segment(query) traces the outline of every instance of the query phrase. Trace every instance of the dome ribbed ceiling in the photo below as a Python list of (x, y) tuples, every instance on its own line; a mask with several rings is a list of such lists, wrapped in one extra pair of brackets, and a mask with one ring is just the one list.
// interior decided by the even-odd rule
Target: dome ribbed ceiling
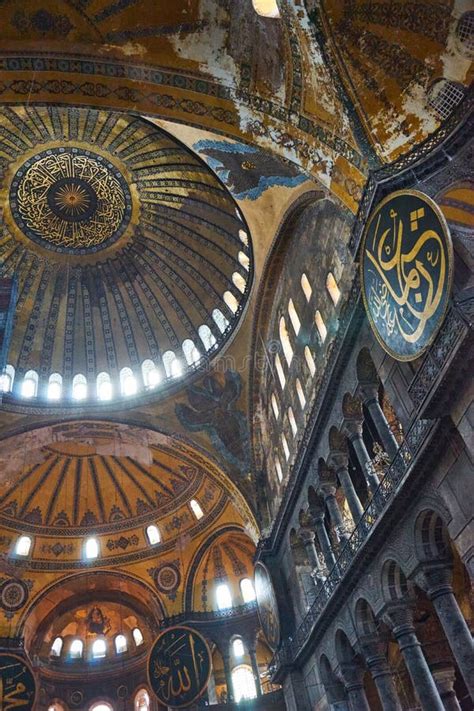
[[(236, 325), (250, 287), (252, 262), (249, 239), (234, 200), (208, 167), (174, 138), (140, 118), (104, 111), (50, 107), (4, 108), (0, 116), (3, 221), (0, 248), (1, 274), (19, 276), (19, 295), (9, 361), (16, 370), (16, 383), (29, 369), (39, 373), (38, 395), (44, 398), (50, 374), (57, 373), (63, 377), (63, 399), (69, 398), (73, 377), (79, 373), (87, 378), (90, 398), (95, 396), (96, 378), (100, 372), (108, 373), (116, 384), (121, 368), (131, 367), (140, 385), (142, 362), (150, 358), (164, 377), (171, 375), (162, 355), (174, 352), (184, 372), (210, 349), (214, 353)], [(198, 351), (183, 353), (183, 341), (193, 341)], [(204, 340), (200, 326), (207, 326)]]

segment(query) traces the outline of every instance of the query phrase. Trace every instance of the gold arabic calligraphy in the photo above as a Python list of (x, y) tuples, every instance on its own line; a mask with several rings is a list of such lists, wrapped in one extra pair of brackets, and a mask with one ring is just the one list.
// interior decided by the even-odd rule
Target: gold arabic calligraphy
[(32, 699), (32, 689), (28, 690), (27, 685), (18, 679), (30, 671), (22, 664), (17, 662), (3, 666), (0, 670), (0, 711), (9, 711), (21, 707), (31, 707)]
[[(447, 269), (447, 259), (444, 243), (436, 230), (430, 228), (423, 231), (414, 244), (408, 244), (404, 237), (404, 230), (408, 228), (394, 208), (389, 213), (392, 224), (378, 235), (382, 215), (378, 215), (372, 244), (365, 244), (365, 254), (375, 270), (375, 274), (378, 278), (372, 279), (367, 297), (372, 317), (377, 326), (390, 337), (396, 331), (407, 343), (416, 344), (423, 335), (429, 319), (436, 313), (445, 292)], [(418, 222), (410, 222), (410, 230), (417, 229)], [(424, 215), (422, 208), (418, 213)]]
[(171, 705), (175, 702), (191, 701), (203, 691), (207, 683), (210, 661), (205, 647), (200, 648), (199, 642), (193, 633), (183, 630), (179, 632), (166, 634), (157, 648), (158, 658), (153, 661), (152, 673), (154, 678), (158, 681), (158, 689), (160, 698)]

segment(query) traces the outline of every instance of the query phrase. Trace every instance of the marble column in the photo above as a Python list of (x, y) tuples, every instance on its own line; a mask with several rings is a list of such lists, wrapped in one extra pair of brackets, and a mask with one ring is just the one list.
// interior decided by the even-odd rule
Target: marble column
[(381, 441), (383, 448), (392, 460), (396, 454), (399, 446), (382, 409), (379, 402), (378, 393), (378, 385), (364, 385), (362, 388), (363, 401), (369, 412)]
[(432, 566), (434, 567), (426, 567), (418, 574), (417, 579), (421, 587), (426, 590), (439, 619), (460, 672), (473, 701), (474, 699), (474, 645), (471, 633), (455, 597), (451, 583), (452, 571), (449, 565)]
[(316, 532), (326, 564), (329, 572), (336, 565), (336, 558), (325, 526), (324, 517), (324, 510), (313, 515), (313, 519), (316, 530)]
[(360, 640), (362, 650), (367, 666), (376, 686), (383, 711), (402, 711), (402, 707), (399, 699), (397, 693), (393, 675), (384, 652), (384, 645), (380, 638), (374, 637), (373, 639), (368, 637)]
[(433, 675), (439, 692), (446, 711), (462, 711), (454, 689), (455, 671), (453, 665), (439, 669), (433, 670)]
[(315, 544), (316, 533), (310, 529), (301, 527), (298, 531), (297, 535), (303, 543), (310, 566), (317, 577), (322, 577), (323, 573)]
[(370, 711), (370, 707), (366, 695), (363, 683), (364, 669), (356, 664), (341, 663), (340, 666), (341, 673), (347, 693), (350, 707), (352, 711)]
[(234, 698), (233, 686), (232, 679), (232, 672), (231, 668), (230, 655), (228, 651), (222, 654), (227, 691), (227, 703), (233, 702)]
[(408, 606), (401, 602), (391, 606), (383, 618), (391, 628), (394, 636), (397, 641), (404, 659), (407, 670), (411, 677), (414, 689), (423, 711), (444, 711), (444, 707), (436, 685), (424, 655), (414, 627), (412, 613)]
[(256, 652), (256, 646), (249, 644), (248, 649), (251, 662), (252, 671), (254, 676), (257, 695), (259, 698), (262, 694), (262, 690)]
[(373, 495), (378, 487), (379, 483), (379, 479), (372, 470), (372, 464), (370, 456), (366, 448), (363, 438), (363, 426), (361, 421), (355, 420), (347, 420), (345, 424), (347, 435), (354, 448), (357, 458), (365, 477), (371, 494)]
[(363, 513), (364, 509), (360, 500), (356, 492), (350, 475), (348, 469), (348, 460), (347, 455), (332, 455), (331, 460), (330, 460), (334, 467), (335, 471), (345, 495), (349, 509), (355, 524), (357, 524)]
[(344, 541), (348, 539), (350, 535), (345, 529), (343, 518), (336, 497), (336, 485), (328, 483), (323, 483), (320, 487), (320, 492), (328, 509), (331, 521), (339, 540), (343, 540)]

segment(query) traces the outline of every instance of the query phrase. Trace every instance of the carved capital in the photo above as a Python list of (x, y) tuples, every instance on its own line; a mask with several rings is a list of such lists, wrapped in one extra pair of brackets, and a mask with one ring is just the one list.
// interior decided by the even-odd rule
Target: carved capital
[(418, 568), (413, 577), (418, 586), (426, 591), (431, 600), (441, 595), (448, 594), (453, 592), (452, 583), (452, 564), (449, 562), (435, 564), (435, 563), (423, 564)]
[(382, 619), (393, 632), (396, 638), (401, 634), (414, 632), (413, 613), (413, 604), (401, 601), (391, 603), (387, 604), (382, 614)]
[(363, 684), (364, 670), (362, 666), (356, 663), (348, 663), (344, 662), (340, 664), (340, 670), (341, 676), (348, 691), (359, 689), (363, 688)]
[(316, 535), (314, 531), (310, 529), (305, 527), (298, 528), (297, 534), (300, 539), (305, 545), (310, 544), (314, 544), (315, 539)]

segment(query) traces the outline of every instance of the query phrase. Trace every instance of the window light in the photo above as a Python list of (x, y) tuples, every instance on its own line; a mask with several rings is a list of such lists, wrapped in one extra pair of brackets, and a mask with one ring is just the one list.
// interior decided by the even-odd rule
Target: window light
[(224, 583), (220, 583), (216, 588), (216, 598), (217, 606), (219, 610), (227, 609), (232, 607), (232, 597), (228, 585)]
[(192, 366), (198, 362), (201, 356), (199, 351), (194, 343), (191, 339), (186, 339), (182, 345), (182, 349), (188, 366)]
[(310, 371), (311, 376), (314, 376), (316, 371), (316, 367), (313, 355), (312, 355), (311, 351), (307, 345), (304, 350), (304, 354), (306, 362)]
[(202, 324), (198, 329), (198, 333), (201, 340), (206, 350), (207, 351), (211, 349), (216, 343), (216, 339), (211, 330), (206, 324)]
[(273, 411), (275, 417), (278, 421), (279, 415), (279, 409), (276, 397), (274, 393), (272, 393), (271, 398), (271, 403)]
[(99, 552), (99, 546), (98, 542), (96, 538), (88, 538), (85, 544), (85, 557), (90, 560), (98, 558)]
[(234, 657), (239, 658), (243, 657), (245, 653), (243, 642), (241, 638), (237, 638), (233, 640), (232, 648), (233, 650)]
[(341, 293), (334, 276), (330, 271), (327, 276), (326, 283), (326, 287), (335, 307), (338, 303), (341, 295)]
[(276, 0), (252, 0), (252, 4), (254, 9), (257, 14), (264, 17), (269, 18), (275, 19), (280, 17), (280, 13), (277, 2)]
[(323, 344), (325, 342), (327, 335), (327, 329), (321, 314), (319, 310), (316, 310), (315, 315), (315, 321), (318, 332)]
[(290, 368), (293, 356), (293, 347), (292, 347), (284, 317), (283, 316), (280, 318), (279, 331), (280, 340), (286, 360)]
[(150, 545), (155, 545), (161, 542), (161, 538), (160, 533), (158, 527), (155, 525), (149, 525), (146, 530), (146, 534)]
[(229, 324), (228, 320), (220, 310), (216, 308), (212, 312), (212, 317), (214, 321), (218, 327), (222, 334), (227, 328)]
[(51, 656), (56, 657), (60, 657), (63, 645), (63, 639), (60, 637), (56, 637), (54, 640), (50, 650)]
[(127, 640), (125, 636), (126, 635), (120, 634), (115, 637), (115, 650), (118, 655), (127, 651)]
[(250, 578), (243, 578), (240, 583), (240, 587), (243, 599), (245, 603), (248, 603), (254, 601), (256, 597), (253, 583)]
[(73, 399), (78, 400), (84, 400), (87, 396), (87, 380), (83, 374), (78, 374), (74, 376), (72, 384), (72, 395)]
[(94, 641), (92, 647), (92, 658), (105, 658), (107, 650), (106, 643), (104, 639), (99, 638)]
[(288, 417), (293, 436), (294, 437), (296, 436), (297, 432), (297, 425), (292, 408), (290, 406), (288, 409)]
[(69, 654), (71, 658), (76, 659), (81, 658), (83, 653), (83, 644), (82, 640), (78, 639), (74, 639), (70, 645)]
[(123, 367), (120, 372), (120, 382), (121, 394), (127, 397), (135, 395), (137, 391), (137, 385), (135, 377), (132, 370), (128, 367)]
[(248, 271), (250, 267), (250, 262), (249, 258), (244, 252), (240, 251), (239, 250), (238, 258), (241, 265)]
[(137, 647), (141, 645), (143, 643), (144, 639), (141, 630), (137, 627), (135, 627), (132, 632), (132, 634), (135, 644)]
[(28, 536), (20, 536), (17, 542), (15, 547), (15, 551), (16, 555), (25, 557), (29, 555), (31, 549), (32, 543), (32, 539)]
[(301, 327), (301, 323), (297, 312), (292, 299), (289, 299), (288, 306), (288, 311), (293, 328), (296, 336), (298, 335)]
[(306, 398), (300, 381), (298, 377), (296, 380), (296, 389), (301, 408), (302, 409), (304, 409), (306, 404)]
[(223, 296), (223, 298), (226, 304), (232, 313), (236, 313), (238, 309), (238, 302), (236, 298), (230, 291), (226, 291)]
[(232, 684), (234, 692), (234, 699), (237, 704), (242, 700), (249, 700), (257, 697), (255, 681), (251, 667), (244, 665), (240, 666), (235, 668), (232, 672)]
[(310, 301), (312, 293), (312, 288), (307, 276), (304, 272), (301, 277), (301, 286), (307, 301), (308, 302)]
[(241, 293), (245, 292), (246, 285), (246, 281), (244, 277), (239, 273), (235, 271), (232, 275), (232, 280), (234, 284)]
[(281, 439), (285, 456), (287, 462), (290, 456), (290, 452), (286, 437), (284, 433), (281, 434)]
[(98, 399), (102, 401), (107, 401), (111, 400), (113, 392), (110, 376), (107, 372), (102, 372), (97, 375), (96, 386)]
[(193, 499), (190, 502), (190, 506), (197, 520), (200, 520), (204, 515), (203, 511), (200, 505), (197, 500)]
[(280, 480), (280, 483), (283, 479), (283, 473), (280, 461), (278, 457), (275, 457), (275, 466), (279, 482)]
[(50, 375), (48, 383), (47, 395), (48, 399), (53, 400), (58, 400), (61, 398), (62, 390), (62, 376), (58, 373), (54, 373)]
[(28, 398), (36, 397), (37, 393), (38, 383), (38, 375), (36, 371), (30, 370), (25, 375), (23, 380), (21, 393), (23, 397)]
[(286, 379), (281, 362), (278, 352), (275, 356), (275, 365), (280, 383), (282, 389), (284, 389), (286, 383)]

